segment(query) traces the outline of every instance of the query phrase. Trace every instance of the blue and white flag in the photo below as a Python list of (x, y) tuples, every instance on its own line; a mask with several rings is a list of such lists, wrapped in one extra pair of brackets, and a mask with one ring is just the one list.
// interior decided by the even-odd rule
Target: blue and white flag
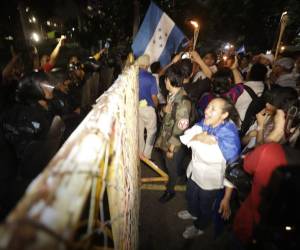
[(238, 54), (246, 54), (246, 50), (244, 45), (243, 45), (235, 52)]
[(161, 65), (163, 66), (167, 64), (171, 61), (171, 54), (176, 53), (180, 45), (186, 37), (182, 32), (175, 24), (169, 16), (165, 13), (155, 4), (152, 1), (141, 26), (133, 42), (132, 46), (133, 54), (137, 57), (147, 53), (150, 57), (150, 63), (157, 61), (160, 61)]

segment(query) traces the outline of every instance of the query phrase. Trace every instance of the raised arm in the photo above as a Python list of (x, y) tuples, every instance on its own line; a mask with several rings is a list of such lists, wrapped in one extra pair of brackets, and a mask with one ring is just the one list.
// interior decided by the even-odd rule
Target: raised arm
[(198, 64), (201, 69), (207, 78), (211, 79), (211, 78), (213, 74), (213, 73), (210, 69), (205, 63), (202, 59), (200, 55), (195, 51), (193, 51), (189, 54), (191, 54), (191, 59)]
[(238, 60), (237, 56), (235, 56), (235, 60), (232, 66), (231, 67), (232, 72), (234, 77), (235, 84), (242, 83), (243, 83), (243, 78), (239, 70), (238, 69)]
[(165, 74), (166, 71), (171, 65), (177, 63), (180, 59), (181, 61), (181, 57), (183, 53), (184, 52), (181, 52), (175, 56), (170, 63), (162, 68), (159, 73), (159, 77)]
[(102, 49), (94, 55), (93, 54), (93, 58), (97, 61), (100, 59), (103, 54), (103, 53), (108, 49), (104, 48)]
[(51, 65), (55, 65), (57, 58), (59, 54), (60, 50), (63, 45), (63, 43), (66, 38), (65, 36), (61, 36), (61, 38), (60, 38), (58, 43), (52, 52), (50, 56), (50, 58), (49, 62)]

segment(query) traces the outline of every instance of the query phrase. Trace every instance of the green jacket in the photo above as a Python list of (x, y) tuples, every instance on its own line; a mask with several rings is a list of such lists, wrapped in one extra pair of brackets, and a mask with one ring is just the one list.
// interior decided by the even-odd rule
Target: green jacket
[(187, 94), (182, 87), (175, 96), (172, 105), (172, 111), (169, 113), (165, 113), (163, 119), (160, 129), (159, 135), (154, 146), (161, 149), (164, 151), (168, 151), (169, 146), (172, 144), (175, 146), (175, 153), (181, 145), (180, 139), (179, 138), (189, 126), (190, 121), (191, 105), (190, 99), (186, 98)]

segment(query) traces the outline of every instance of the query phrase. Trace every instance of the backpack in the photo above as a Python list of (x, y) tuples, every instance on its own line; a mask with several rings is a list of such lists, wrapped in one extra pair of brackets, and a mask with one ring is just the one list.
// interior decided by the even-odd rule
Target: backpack
[(236, 161), (231, 163), (227, 163), (227, 165), (225, 171), (225, 178), (234, 185), (237, 190), (239, 201), (244, 201), (250, 192), (252, 187), (252, 175), (251, 175), (245, 171), (243, 167), (244, 163), (243, 157), (239, 157)]
[(250, 127), (256, 120), (256, 114), (260, 112), (265, 106), (266, 102), (265, 97), (266, 86), (264, 86), (264, 89), (262, 94), (259, 98), (256, 94), (249, 86), (245, 85), (244, 84), (244, 88), (250, 96), (252, 100), (249, 105), (246, 112), (244, 120), (241, 125), (240, 133), (240, 137), (243, 137), (247, 132)]

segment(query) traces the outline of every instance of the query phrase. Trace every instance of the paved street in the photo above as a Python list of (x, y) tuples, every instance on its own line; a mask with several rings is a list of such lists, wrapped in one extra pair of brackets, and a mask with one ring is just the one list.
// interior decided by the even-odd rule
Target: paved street
[[(191, 225), (192, 221), (190, 220), (183, 221), (177, 217), (177, 212), (183, 209), (186, 209), (185, 192), (183, 191), (178, 191), (174, 199), (165, 204), (161, 204), (158, 199), (163, 192), (162, 190), (148, 190), (142, 189), (141, 196), (140, 219), (140, 243), (139, 241), (140, 250), (191, 250), (195, 249), (208, 250), (213, 250), (228, 249), (228, 233), (226, 232), (217, 239), (213, 239), (212, 227), (209, 227), (204, 234), (193, 240), (186, 240), (181, 236), (186, 226)], [(157, 176), (154, 172), (144, 165), (142, 163), (142, 177)], [(155, 189), (160, 189), (162, 186), (158, 184), (147, 185), (148, 188)]]

